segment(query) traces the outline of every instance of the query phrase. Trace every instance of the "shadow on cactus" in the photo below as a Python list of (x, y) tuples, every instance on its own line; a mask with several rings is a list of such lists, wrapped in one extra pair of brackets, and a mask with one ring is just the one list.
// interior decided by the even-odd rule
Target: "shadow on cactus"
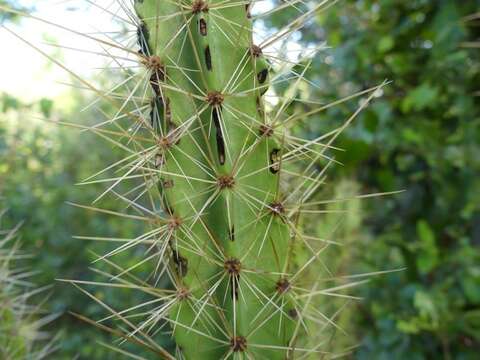
[[(35, 272), (26, 269), (22, 263), (30, 257), (19, 250), (18, 232), (20, 225), (12, 229), (0, 229), (0, 358), (11, 360), (37, 360), (44, 359), (51, 355), (56, 349), (56, 340), (49, 334), (40, 329), (53, 320), (57, 315), (44, 315), (41, 309), (42, 303), (38, 304), (35, 300), (38, 294), (46, 290), (46, 288), (36, 288), (29, 280)], [(6, 211), (0, 211), (0, 223), (1, 221)]]
[[(335, 140), (378, 93), (383, 84), (328, 104), (309, 98), (309, 88), (316, 85), (303, 77), (312, 59), (322, 46), (296, 50), (293, 39), (312, 17), (336, 2), (325, 0), (309, 6), (303, 1), (291, 1), (258, 13), (255, 8), (262, 2), (224, 0), (166, 1), (142, 0), (129, 7), (121, 0), (117, 5), (125, 15), (118, 16), (137, 36), (135, 44), (83, 35), (109, 49), (105, 53), (125, 77), (125, 81), (109, 90), (100, 90), (86, 80), (72, 73), (82, 84), (115, 107), (115, 113), (90, 129), (124, 150), (127, 156), (82, 183), (105, 182), (109, 186), (93, 203), (98, 203), (106, 196), (114, 196), (127, 207), (119, 212), (94, 205), (81, 207), (122, 217), (127, 221), (142, 221), (150, 230), (132, 239), (82, 238), (120, 243), (110, 252), (97, 258), (110, 268), (100, 271), (110, 281), (103, 283), (69, 281), (110, 312), (109, 316), (96, 322), (82, 318), (128, 342), (141, 346), (161, 358), (206, 360), (223, 359), (286, 359), (331, 358), (342, 355), (330, 352), (331, 339), (337, 328), (335, 321), (339, 311), (326, 315), (318, 307), (318, 297), (355, 298), (344, 291), (364, 282), (360, 279), (370, 273), (336, 279), (323, 265), (321, 257), (328, 247), (340, 244), (305, 231), (301, 224), (314, 221), (328, 211), (326, 204), (349, 199), (320, 200), (316, 192), (325, 182), (327, 168), (335, 163)], [(315, 139), (303, 139), (300, 135), (302, 121), (340, 102), (362, 98), (358, 110), (335, 129)], [(118, 311), (83, 287), (92, 285), (144, 292), (146, 301)], [(283, 12), (297, 15), (279, 29), (257, 31), (253, 24)], [(166, 331), (177, 344), (174, 352), (164, 348), (157, 339)], [(115, 256), (132, 251), (132, 261), (127, 264), (117, 262)], [(135, 359), (143, 358), (120, 347), (105, 345), (124, 355)], [(101, 178), (104, 173), (113, 169), (120, 175), (114, 178)], [(302, 103), (305, 111), (294, 113), (290, 104)], [(307, 271), (318, 276), (303, 276)], [(122, 57), (112, 53), (121, 50)]]

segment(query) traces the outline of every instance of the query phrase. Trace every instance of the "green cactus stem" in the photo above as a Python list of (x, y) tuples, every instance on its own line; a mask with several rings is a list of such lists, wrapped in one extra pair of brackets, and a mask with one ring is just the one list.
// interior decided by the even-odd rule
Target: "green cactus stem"
[(145, 64), (150, 70), (153, 101), (152, 124), (158, 138), (162, 197), (163, 208), (170, 217), (170, 249), (178, 300), (170, 309), (169, 316), (176, 342), (186, 359), (220, 359), (242, 354), (244, 358), (267, 359), (285, 359), (297, 324), (295, 307), (289, 297), (290, 282), (286, 276), (290, 269), (288, 256), (290, 236), (279, 191), (281, 145), (272, 137), (273, 131), (266, 122), (262, 96), (268, 87), (269, 67), (260, 48), (253, 43), (252, 28), (247, 3), (240, 1), (185, 1), (181, 2), (144, 0), (136, 1), (135, 9), (142, 22), (139, 28), (140, 42)]

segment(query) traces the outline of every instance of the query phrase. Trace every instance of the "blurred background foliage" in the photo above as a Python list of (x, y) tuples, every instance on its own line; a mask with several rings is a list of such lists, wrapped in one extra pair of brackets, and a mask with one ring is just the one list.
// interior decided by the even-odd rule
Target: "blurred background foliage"
[[(354, 357), (360, 359), (477, 359), (480, 346), (480, 114), (478, 91), (480, 87), (480, 49), (473, 44), (480, 36), (480, 21), (471, 15), (480, 9), (480, 1), (439, 1), (360, 0), (341, 2), (319, 16), (301, 34), (306, 43), (324, 41), (332, 48), (315, 58), (307, 77), (318, 86), (303, 96), (327, 103), (379, 84), (386, 79), (393, 81), (383, 89), (383, 94), (359, 116), (336, 144), (347, 150), (335, 158), (344, 164), (330, 171), (330, 184), (345, 178), (354, 180), (360, 185), (362, 193), (404, 189), (403, 194), (361, 202), (362, 235), (347, 236), (350, 246), (344, 248), (348, 254), (348, 264), (341, 263), (341, 271), (352, 273), (406, 267), (405, 271), (379, 277), (357, 291), (366, 299), (355, 305), (356, 309), (350, 312), (348, 329), (363, 345), (354, 352)], [(353, 113), (359, 103), (349, 102), (330, 109), (305, 123), (305, 131), (313, 138), (333, 127)], [(305, 105), (299, 103), (292, 105), (291, 112), (304, 109)]]
[[(476, 359), (480, 348), (480, 100), (480, 49), (473, 44), (480, 39), (480, 21), (470, 16), (480, 10), (480, 1), (426, 0), (344, 0), (317, 16), (298, 36), (306, 44), (326, 41), (330, 48), (315, 57), (307, 76), (316, 86), (301, 90), (300, 97), (327, 103), (382, 83), (385, 79), (393, 80), (337, 141), (337, 145), (348, 151), (334, 153), (343, 165), (332, 168), (323, 196), (340, 198), (367, 193), (400, 190), (405, 192), (392, 196), (331, 205), (352, 211), (344, 218), (324, 217), (315, 225), (320, 235), (328, 235), (346, 246), (331, 249), (327, 261), (335, 274), (343, 275), (402, 268), (406, 270), (376, 277), (353, 292), (364, 301), (351, 303), (338, 319), (340, 325), (348, 334), (347, 341), (339, 340), (332, 345), (337, 352), (357, 341), (361, 346), (353, 350), (351, 357), (357, 359)], [(71, 238), (75, 235), (94, 235), (132, 238), (141, 232), (137, 224), (72, 207), (65, 202), (90, 203), (105, 187), (101, 184), (78, 187), (73, 185), (122, 157), (119, 149), (89, 133), (57, 125), (63, 121), (86, 125), (96, 122), (103, 114), (92, 109), (79, 111), (90, 99), (73, 88), (70, 110), (59, 111), (55, 101), (43, 98), (30, 104), (4, 93), (0, 98), (0, 193), (4, 195), (10, 223), (25, 221), (22, 238), (27, 251), (37, 254), (30, 265), (41, 272), (36, 281), (41, 285), (55, 283), (55, 292), (49, 304), (53, 312), (71, 310), (96, 318), (101, 317), (99, 307), (68, 284), (53, 281), (57, 278), (94, 280), (102, 277), (87, 270), (94, 258), (89, 249), (101, 254), (112, 246)], [(62, 348), (54, 358), (108, 359), (119, 358), (97, 344), (97, 340), (110, 342), (107, 336), (65, 314), (54, 325), (63, 332)], [(304, 123), (299, 130), (312, 139), (339, 125), (359, 107), (358, 99), (327, 109)], [(95, 295), (126, 307), (138, 293), (123, 294), (96, 287)], [(117, 258), (127, 267), (141, 257), (141, 253)], [(290, 112), (307, 110), (309, 106), (297, 101), (289, 107)], [(119, 205), (115, 199), (104, 199), (102, 206), (114, 209)], [(283, 25), (288, 14), (273, 19), (273, 26)], [(101, 110), (107, 114), (113, 111), (105, 105)], [(110, 83), (115, 81), (112, 75), (106, 77)]]
[[(70, 111), (60, 114), (55, 111), (55, 105), (51, 100), (43, 99), (29, 105), (6, 94), (1, 97), (0, 134), (0, 191), (4, 196), (4, 205), (8, 210), (6, 215), (7, 225), (23, 221), (22, 236), (25, 250), (35, 255), (28, 265), (40, 272), (34, 279), (41, 284), (54, 284), (54, 294), (49, 301), (50, 312), (64, 314), (51, 327), (52, 333), (60, 329), (66, 335), (62, 339), (62, 349), (54, 357), (60, 359), (71, 359), (78, 355), (83, 359), (106, 359), (115, 357), (98, 345), (96, 341), (111, 342), (106, 335), (69, 315), (67, 310), (98, 318), (104, 314), (100, 307), (81, 293), (71, 285), (55, 281), (57, 279), (69, 279), (99, 281), (106, 279), (89, 271), (89, 267), (95, 257), (90, 251), (101, 253), (108, 251), (112, 246), (96, 243), (92, 246), (90, 241), (71, 238), (75, 236), (97, 236), (131, 238), (141, 231), (136, 223), (75, 207), (66, 202), (89, 205), (104, 189), (103, 185), (76, 186), (75, 184), (120, 158), (119, 151), (98, 137), (59, 125), (60, 122), (92, 123), (102, 115), (93, 111), (85, 111), (78, 122), (81, 104), (85, 104), (87, 99), (81, 99), (77, 91), (71, 95), (77, 97), (76, 104)], [(110, 289), (88, 287), (99, 299), (110, 298), (114, 304), (125, 304), (125, 298), (135, 302), (135, 294), (111, 293)], [(118, 209), (117, 202), (113, 199), (101, 202), (104, 208)], [(132, 265), (138, 258), (119, 258), (125, 266)]]

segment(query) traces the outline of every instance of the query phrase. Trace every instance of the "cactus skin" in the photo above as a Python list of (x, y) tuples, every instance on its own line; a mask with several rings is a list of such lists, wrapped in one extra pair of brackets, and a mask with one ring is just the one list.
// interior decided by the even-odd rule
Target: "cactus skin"
[(152, 123), (159, 145), (159, 175), (163, 178), (160, 185), (162, 207), (169, 218), (171, 260), (178, 297), (168, 313), (175, 340), (185, 359), (221, 359), (226, 358), (285, 359), (296, 327), (295, 310), (289, 297), (289, 281), (282, 275), (289, 272), (290, 231), (283, 214), (284, 209), (279, 197), (280, 155), (281, 145), (272, 137), (264, 118), (262, 96), (268, 85), (268, 65), (260, 51), (252, 42), (252, 26), (246, 3), (237, 1), (166, 1), (144, 0), (135, 2), (135, 9), (143, 24), (139, 30), (145, 64), (151, 73), (152, 95)]

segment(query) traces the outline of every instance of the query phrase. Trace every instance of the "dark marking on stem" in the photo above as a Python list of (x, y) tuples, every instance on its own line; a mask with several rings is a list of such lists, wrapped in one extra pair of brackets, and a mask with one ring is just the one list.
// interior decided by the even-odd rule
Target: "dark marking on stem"
[(201, 35), (203, 36), (207, 36), (207, 24), (205, 19), (201, 18), (199, 21), (199, 30)]
[(257, 74), (257, 78), (260, 84), (264, 84), (268, 76), (268, 69), (263, 69)]
[(282, 295), (286, 293), (291, 289), (291, 285), (289, 281), (285, 278), (281, 278), (276, 284), (276, 290), (278, 293), (278, 294)]
[(162, 184), (164, 189), (170, 189), (174, 187), (174, 181), (171, 179), (167, 180), (163, 180), (163, 183)]
[(257, 112), (262, 119), (263, 117), (264, 119), (265, 113), (263, 109), (263, 104), (261, 98), (258, 96), (257, 95), (256, 102), (256, 108)]
[(207, 70), (211, 71), (212, 69), (212, 63), (211, 56), (210, 47), (207, 45), (205, 49), (205, 61), (207, 69)]
[(269, 169), (271, 173), (276, 174), (280, 169), (280, 159), (279, 152), (280, 154), (280, 149), (273, 149), (270, 153), (270, 157), (269, 155), (270, 161), (270, 165)]
[(162, 125), (160, 114), (160, 113), (164, 111), (164, 107), (163, 100), (159, 97), (154, 97), (151, 102), (151, 106), (150, 117), (151, 125), (154, 130), (157, 134), (160, 133), (160, 129)]
[(167, 198), (165, 193), (163, 193), (162, 196), (163, 204), (165, 212), (172, 216), (174, 215), (174, 211), (172, 207), (170, 205)]
[(234, 225), (232, 225), (232, 226), (229, 230), (229, 237), (230, 241), (235, 241), (235, 232)]
[(177, 272), (180, 277), (185, 277), (188, 271), (188, 260), (180, 255), (177, 251), (173, 251), (173, 261), (175, 265)]
[(294, 320), (296, 320), (298, 317), (298, 312), (296, 308), (291, 308), (287, 313), (290, 318)]
[(166, 98), (164, 102), (164, 108), (165, 122), (167, 126), (167, 131), (174, 125), (172, 121), (172, 115), (170, 103), (170, 99), (168, 98)]
[(251, 12), (251, 3), (249, 3), (245, 5), (246, 13), (247, 18), (250, 19), (252, 17)]
[(224, 139), (220, 122), (221, 112), (221, 107), (217, 106), (216, 106), (212, 108), (212, 116), (214, 124), (216, 131), (216, 140), (218, 157), (220, 165), (224, 165), (225, 163), (225, 146)]
[(150, 80), (150, 84), (155, 93), (156, 97), (160, 97), (161, 93), (159, 83), (159, 81), (156, 73), (155, 72), (151, 74)]
[(149, 32), (147, 27), (145, 23), (141, 21), (141, 23), (137, 28), (137, 32), (138, 44), (140, 48), (139, 53), (145, 56), (148, 56), (150, 51), (149, 48), (148, 42), (149, 38)]
[(155, 168), (157, 168), (157, 169), (164, 165), (166, 162), (165, 156), (164, 156), (163, 152), (158, 152), (155, 156)]
[(154, 127), (154, 125), (156, 122), (156, 116), (155, 118), (157, 108), (156, 107), (156, 99), (152, 99), (151, 102), (150, 106), (151, 106), (150, 114), (150, 118), (151, 126)]

